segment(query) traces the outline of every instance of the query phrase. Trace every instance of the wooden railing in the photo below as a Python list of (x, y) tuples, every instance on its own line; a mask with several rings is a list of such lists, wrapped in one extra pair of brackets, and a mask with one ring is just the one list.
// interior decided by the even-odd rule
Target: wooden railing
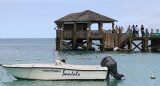
[(83, 39), (87, 38), (87, 31), (81, 31), (83, 30), (79, 31), (81, 30), (77, 31), (76, 36), (77, 38), (82, 39)]
[[(71, 30), (66, 31), (58, 30), (56, 32), (57, 38), (58, 38), (62, 37), (62, 33), (63, 35), (63, 39), (73, 39), (73, 31)], [(89, 38), (94, 39), (99, 39), (103, 37), (103, 33), (102, 35), (103, 32), (99, 30), (90, 30), (90, 32), (89, 30), (90, 34)], [(87, 39), (87, 31), (85, 30), (77, 30), (76, 33), (76, 38), (81, 39)]]
[(73, 36), (73, 31), (71, 30), (69, 31), (63, 31), (63, 38), (66, 39), (71, 39)]
[(90, 33), (91, 33), (90, 38), (94, 39), (98, 39), (103, 38), (103, 32), (99, 30), (91, 30)]

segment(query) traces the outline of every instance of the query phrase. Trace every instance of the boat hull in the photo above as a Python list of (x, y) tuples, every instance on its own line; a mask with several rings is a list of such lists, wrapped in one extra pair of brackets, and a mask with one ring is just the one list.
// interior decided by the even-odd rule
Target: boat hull
[(12, 68), (14, 67), (4, 67), (4, 69), (8, 71), (11, 75), (18, 79), (29, 79), (44, 80), (102, 80), (106, 79), (107, 74), (107, 70), (83, 70), (71, 69), (55, 68), (38, 68), (34, 67), (30, 68), (16, 67)]

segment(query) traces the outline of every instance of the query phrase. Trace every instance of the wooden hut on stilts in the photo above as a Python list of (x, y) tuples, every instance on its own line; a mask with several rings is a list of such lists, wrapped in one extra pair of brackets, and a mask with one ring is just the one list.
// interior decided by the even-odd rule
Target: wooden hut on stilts
[[(128, 42), (130, 40), (127, 38), (131, 37), (129, 33), (125, 35), (122, 35), (125, 37), (122, 39), (117, 37), (121, 36), (121, 34), (114, 33), (114, 22), (117, 22), (117, 20), (107, 17), (92, 11), (88, 10), (85, 11), (76, 13), (72, 13), (57, 20), (55, 22), (58, 28), (56, 31), (56, 50), (63, 50), (65, 49), (76, 50), (80, 47), (81, 49), (88, 50), (94, 50), (94, 47), (91, 46), (94, 45), (98, 46), (100, 50), (113, 50), (114, 47), (120, 47), (125, 45), (127, 44), (122, 42), (124, 41)], [(105, 23), (111, 23), (112, 25), (112, 32), (111, 30), (107, 30), (109, 31), (104, 30), (103, 25)], [(92, 30), (90, 25), (94, 23), (98, 23), (98, 30)], [(98, 44), (96, 44), (92, 42), (94, 40), (98, 40), (101, 42)]]
[[(93, 42), (92, 44), (92, 40), (99, 40), (100, 42), (101, 43), (96, 45), (99, 46), (100, 50), (104, 50), (105, 34), (102, 33), (106, 31), (103, 30), (103, 23), (112, 23), (112, 28), (114, 28), (114, 22), (117, 21), (117, 20), (107, 17), (92, 11), (88, 10), (85, 11), (76, 13), (72, 13), (57, 20), (55, 22), (58, 27), (57, 31), (56, 44), (56, 48), (57, 50), (70, 49), (75, 50), (79, 47), (81, 47), (83, 49), (90, 50), (94, 50), (94, 48), (92, 48)], [(98, 30), (91, 30), (91, 24), (93, 24), (94, 23), (98, 23)]]
[[(103, 30), (103, 24), (106, 23), (112, 23), (112, 28), (114, 28), (114, 22), (118, 21), (117, 20), (107, 17), (92, 11), (88, 10), (85, 11), (76, 13), (72, 13), (57, 20), (55, 22), (58, 27), (56, 36), (57, 34), (56, 41), (56, 48), (57, 50), (70, 49), (75, 50), (79, 47), (86, 50), (94, 50), (94, 48), (92, 48), (93, 42), (92, 44), (92, 40), (99, 40), (100, 42), (101, 43), (96, 45), (99, 46), (100, 50), (104, 50), (104, 47), (105, 43), (104, 43), (106, 38), (104, 36), (106, 35), (102, 33), (106, 31)], [(94, 23), (98, 23), (98, 30), (91, 30), (91, 24), (93, 24)]]

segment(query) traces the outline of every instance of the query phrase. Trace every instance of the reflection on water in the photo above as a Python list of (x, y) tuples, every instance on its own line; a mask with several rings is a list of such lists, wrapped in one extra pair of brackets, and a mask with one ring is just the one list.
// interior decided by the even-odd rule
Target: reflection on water
[(4, 85), (2, 86), (119, 86), (117, 85), (123, 81), (124, 80), (116, 80), (110, 79), (112, 80), (97, 81), (48, 81), (34, 80), (16, 80), (9, 82), (5, 82), (1, 83)]

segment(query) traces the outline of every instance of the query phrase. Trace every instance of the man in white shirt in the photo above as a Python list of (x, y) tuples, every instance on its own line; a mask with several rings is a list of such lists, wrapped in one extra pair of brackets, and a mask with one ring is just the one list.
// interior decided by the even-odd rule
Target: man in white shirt
[(139, 37), (139, 28), (137, 24), (136, 27), (136, 37)]

